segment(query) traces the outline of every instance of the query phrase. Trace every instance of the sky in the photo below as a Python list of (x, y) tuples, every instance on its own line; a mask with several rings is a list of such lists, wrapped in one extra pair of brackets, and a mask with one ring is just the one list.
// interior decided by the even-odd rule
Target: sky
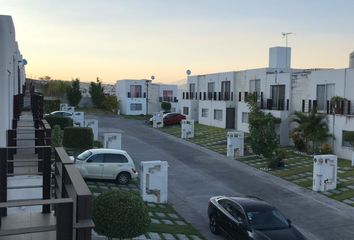
[(354, 1), (350, 0), (133, 0), (0, 0), (0, 15), (12, 15), (15, 24), (16, 36), (20, 50), (28, 62), (27, 69), (27, 77), (36, 78), (47, 75), (55, 79), (68, 79), (77, 78), (86, 82), (95, 81), (97, 76), (105, 83), (113, 83), (120, 79), (149, 79), (154, 74), (157, 82), (174, 83), (186, 78), (186, 70), (190, 69), (193, 75), (264, 67), (268, 67), (268, 52), (270, 47), (285, 46), (285, 41), (280, 32), (294, 32), (289, 37), (289, 45), (292, 49), (292, 68), (344, 68), (349, 66), (349, 55), (354, 49)]

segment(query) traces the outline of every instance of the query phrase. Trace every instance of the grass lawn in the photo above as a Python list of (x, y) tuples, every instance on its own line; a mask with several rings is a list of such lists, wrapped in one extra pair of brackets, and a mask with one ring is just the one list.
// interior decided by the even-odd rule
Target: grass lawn
[(117, 115), (117, 114), (112, 112), (105, 109), (93, 108), (95, 107), (89, 108), (85, 108), (81, 107), (83, 108), (78, 108), (75, 110), (80, 111), (81, 111), (85, 113), (85, 114), (92, 115)]
[[(149, 214), (152, 220), (152, 222), (148, 230), (148, 232), (143, 236), (148, 239), (154, 239), (153, 235), (157, 236), (158, 235), (160, 239), (169, 240), (168, 235), (172, 235), (176, 239), (180, 239), (199, 240), (205, 239), (198, 231), (181, 217), (174, 209), (172, 205), (168, 204), (164, 204), (146, 203), (149, 210)], [(138, 181), (131, 182), (127, 185), (119, 185), (111, 181), (94, 181), (88, 180), (87, 184), (94, 196), (95, 197), (104, 192), (109, 191), (119, 190), (124, 191), (130, 191), (134, 193), (139, 194)]]
[[(235, 159), (260, 170), (264, 171), (292, 182), (304, 188), (312, 189), (313, 175), (313, 161), (312, 157), (296, 154), (292, 148), (286, 148), (288, 155), (287, 159), (285, 159), (285, 168), (273, 170), (267, 168), (267, 163), (265, 159), (255, 155), (240, 157)], [(354, 207), (354, 167), (351, 167), (351, 162), (344, 159), (338, 159), (337, 188), (336, 190), (329, 191), (321, 193), (331, 198), (345, 203)], [(197, 124), (195, 124), (195, 137), (187, 140), (224, 155), (226, 155), (227, 147), (227, 130), (225, 129)], [(168, 126), (158, 129), (164, 132), (180, 138), (181, 136), (181, 128), (179, 124), (174, 126)], [(245, 144), (247, 145), (247, 140)]]

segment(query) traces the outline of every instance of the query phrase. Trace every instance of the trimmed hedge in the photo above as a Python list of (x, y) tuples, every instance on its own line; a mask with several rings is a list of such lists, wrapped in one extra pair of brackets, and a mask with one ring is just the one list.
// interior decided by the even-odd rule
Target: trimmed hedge
[(99, 234), (106, 236), (110, 239), (115, 238), (122, 239), (135, 237), (140, 235), (146, 233), (151, 222), (147, 207), (139, 196), (134, 193), (126, 191), (110, 191), (103, 193), (94, 199), (93, 206), (93, 220), (95, 224), (94, 230)]
[(61, 103), (60, 99), (49, 100), (47, 99), (45, 100), (44, 101), (44, 113), (50, 113), (54, 111), (58, 111), (60, 108), (60, 103)]
[(63, 142), (63, 146), (67, 148), (82, 149), (82, 150), (89, 149), (93, 148), (94, 136), (91, 128), (83, 127), (66, 127), (64, 130)]
[(55, 125), (59, 125), (61, 129), (63, 129), (67, 127), (72, 127), (73, 125), (73, 120), (71, 118), (67, 117), (59, 116), (49, 115), (45, 117), (45, 118), (51, 127), (52, 128), (54, 128)]

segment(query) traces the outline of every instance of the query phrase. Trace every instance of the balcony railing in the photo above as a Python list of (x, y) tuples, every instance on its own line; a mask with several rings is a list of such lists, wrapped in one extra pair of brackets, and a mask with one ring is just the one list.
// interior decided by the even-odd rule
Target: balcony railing
[(134, 95), (134, 96), (130, 93), (132, 92), (127, 92), (127, 98), (146, 98), (146, 93), (145, 91), (142, 95), (141, 93), (139, 94)]
[(205, 101), (209, 100), (218, 101), (233, 101), (234, 99), (233, 92), (183, 92), (182, 95), (182, 99), (191, 100), (198, 100)]
[(328, 99), (325, 103), (325, 105), (323, 104), (319, 105), (317, 101), (318, 100), (304, 99), (302, 101), (302, 106), (301, 111), (305, 113), (308, 113), (312, 111), (325, 113), (328, 114), (350, 115), (354, 113), (354, 107), (349, 100), (343, 100), (339, 102), (335, 105), (330, 101)]
[(178, 101), (177, 97), (159, 97), (159, 102), (178, 102)]

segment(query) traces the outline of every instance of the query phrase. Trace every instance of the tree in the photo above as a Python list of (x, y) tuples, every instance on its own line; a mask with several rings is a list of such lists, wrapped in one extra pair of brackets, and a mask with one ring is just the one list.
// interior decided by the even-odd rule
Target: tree
[(91, 82), (89, 90), (89, 92), (91, 96), (92, 101), (95, 106), (99, 108), (103, 108), (104, 107), (103, 104), (105, 96), (104, 93), (104, 89), (101, 85), (101, 83), (99, 80), (99, 78), (98, 77), (95, 84), (95, 82)]
[(140, 235), (146, 233), (151, 222), (151, 220), (149, 216), (147, 207), (139, 196), (133, 193), (126, 191), (109, 191), (102, 194), (95, 198), (93, 204), (93, 220), (95, 224), (95, 231), (99, 234), (107, 236), (108, 239), (117, 238), (121, 239), (126, 238), (132, 238)]
[(278, 138), (275, 130), (276, 124), (280, 124), (280, 119), (274, 117), (270, 113), (266, 114), (260, 110), (257, 106), (256, 98), (254, 94), (250, 94), (246, 100), (248, 105), (250, 109), (249, 116), (249, 133), (250, 131), (249, 140), (252, 149), (256, 154), (261, 155), (266, 158), (268, 162), (272, 161), (275, 155), (275, 150), (279, 147)]
[(45, 95), (50, 96), (59, 97), (57, 98), (62, 97), (67, 93), (67, 89), (70, 87), (68, 82), (67, 82), (60, 80), (49, 80), (46, 86), (44, 91)]
[(297, 123), (298, 126), (294, 129), (292, 134), (300, 136), (303, 140), (305, 145), (308, 152), (318, 152), (321, 144), (325, 142), (329, 138), (334, 136), (329, 134), (329, 130), (326, 118), (326, 116), (322, 114), (318, 114), (317, 115), (315, 111), (311, 111), (308, 115), (300, 112), (295, 112), (294, 115), (293, 122)]
[(171, 108), (171, 103), (169, 102), (163, 102), (161, 103), (161, 107), (165, 112), (169, 112)]
[(106, 95), (105, 97), (104, 95), (103, 107), (109, 111), (114, 112), (112, 113), (117, 113), (118, 107), (118, 101), (116, 96), (110, 95)]
[(76, 79), (72, 80), (71, 85), (68, 89), (67, 92), (67, 97), (70, 105), (77, 107), (82, 97), (82, 95), (80, 89), (80, 81), (77, 77)]

